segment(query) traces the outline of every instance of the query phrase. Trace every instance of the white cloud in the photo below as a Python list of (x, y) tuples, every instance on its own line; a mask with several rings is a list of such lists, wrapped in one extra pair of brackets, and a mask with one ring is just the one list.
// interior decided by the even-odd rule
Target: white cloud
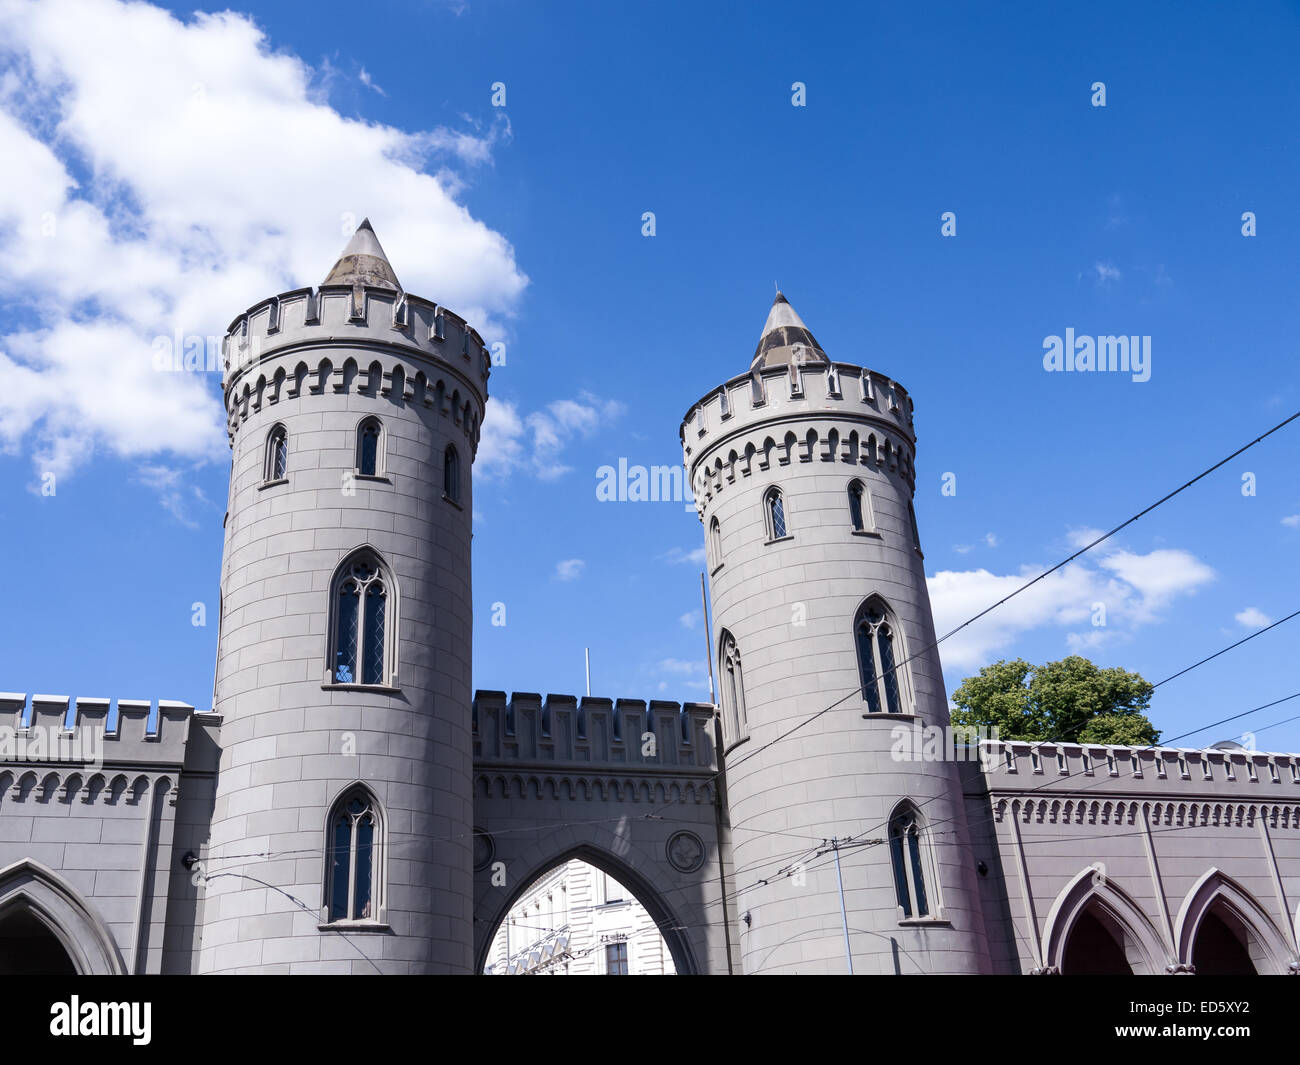
[[(939, 649), (945, 666), (966, 669), (986, 664), (1013, 646), (1021, 634), (1047, 628), (1066, 629), (1065, 644), (1073, 651), (1083, 651), (1129, 635), (1138, 627), (1158, 622), (1161, 612), (1180, 596), (1190, 595), (1216, 576), (1212, 569), (1186, 551), (1161, 549), (1144, 554), (1119, 549), (1095, 559), (1081, 559), (1055, 572), (943, 643)], [(1027, 583), (1045, 567), (1026, 564), (1015, 574), (997, 575), (983, 568), (972, 571), (941, 571), (928, 579), (937, 635), (945, 633)], [(1098, 604), (1104, 606), (1105, 626), (1093, 626)], [(1096, 538), (1089, 530), (1078, 531), (1083, 543)]]
[(160, 503), (178, 522), (189, 528), (199, 528), (199, 522), (190, 514), (194, 504), (209, 505), (209, 500), (197, 486), (186, 484), (182, 471), (163, 465), (151, 465), (145, 464), (136, 469), (136, 480), (157, 492)]
[(698, 625), (700, 618), (698, 614), (694, 611), (688, 611), (680, 616), (679, 620), (681, 625), (687, 629), (694, 630)]
[(685, 564), (700, 565), (704, 563), (706, 558), (706, 550), (704, 545), (694, 549), (688, 550), (678, 547), (674, 547), (657, 558), (670, 564)]
[(492, 146), (509, 133), (503, 116), (487, 129), (407, 131), (342, 115), (322, 99), (317, 70), (276, 48), (249, 18), (229, 12), (182, 21), (157, 7), (114, 0), (0, 0), (0, 148), (7, 174), (0, 186), (0, 302), (10, 326), (0, 333), (0, 449), (31, 452), (37, 469), (66, 474), (98, 451), (154, 461), (163, 454), (198, 463), (221, 456), (227, 446), (215, 375), (153, 372), (151, 342), (156, 336), (221, 336), (232, 317), (260, 298), (322, 279), (360, 217), (369, 214), (405, 288), (455, 308), (490, 338), (499, 335), (526, 283), (506, 239), (471, 216), (455, 196), (464, 178), (449, 169), (490, 163)]
[(618, 401), (605, 399), (588, 392), (581, 392), (577, 398), (555, 400), (539, 411), (525, 415), (509, 400), (491, 399), (487, 405), (476, 462), (476, 472), (503, 478), (513, 471), (523, 471), (544, 480), (556, 479), (573, 469), (560, 460), (572, 440), (589, 437), (621, 416), (625, 409)]
[(578, 579), (585, 570), (586, 564), (585, 560), (579, 559), (571, 559), (558, 562), (556, 566), (556, 578), (562, 581), (569, 581)]
[[(980, 545), (976, 544), (962, 544), (953, 546), (953, 550), (958, 554), (963, 555), (967, 554), (976, 549)], [(998, 538), (991, 532), (986, 534), (982, 539), (985, 546), (992, 548), (998, 546)]]
[(1120, 280), (1122, 276), (1120, 270), (1111, 263), (1105, 263), (1096, 261), (1093, 268), (1097, 276), (1098, 285), (1104, 285), (1111, 282), (1115, 282)]
[(1236, 621), (1245, 628), (1262, 628), (1272, 624), (1272, 619), (1257, 608), (1252, 606), (1244, 609), (1234, 615)]
[(1283, 517), (1280, 523), (1289, 528), (1300, 528), (1300, 514)]

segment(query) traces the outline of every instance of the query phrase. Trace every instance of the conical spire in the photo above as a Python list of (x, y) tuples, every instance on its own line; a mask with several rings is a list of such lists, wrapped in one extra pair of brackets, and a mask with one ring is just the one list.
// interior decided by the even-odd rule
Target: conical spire
[(324, 281), (324, 285), (346, 284), (353, 285), (359, 284), (401, 291), (401, 287), (368, 218), (361, 223)]
[(823, 365), (830, 362), (827, 356), (783, 294), (778, 291), (764, 326), (750, 369), (759, 370), (766, 367), (785, 366), (795, 363), (802, 365)]

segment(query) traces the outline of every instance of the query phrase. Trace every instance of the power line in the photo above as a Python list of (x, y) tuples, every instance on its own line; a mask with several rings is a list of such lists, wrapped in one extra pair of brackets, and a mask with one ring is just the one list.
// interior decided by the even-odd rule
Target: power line
[(1202, 665), (1274, 628), (1300, 615), (1300, 610), (1298, 610), (1263, 628), (1262, 628), (1238, 641), (1152, 685), (1153, 689), (1181, 676)]
[[(883, 672), (885, 676), (895, 672), (902, 666), (928, 652), (1065, 566), (1134, 523), (1290, 423), (1300, 417), (1300, 410), (1285, 419), (1146, 507), (997, 601)], [(737, 760), (731, 768), (736, 768), (840, 705), (854, 695), (859, 689), (850, 690), (840, 699)]]

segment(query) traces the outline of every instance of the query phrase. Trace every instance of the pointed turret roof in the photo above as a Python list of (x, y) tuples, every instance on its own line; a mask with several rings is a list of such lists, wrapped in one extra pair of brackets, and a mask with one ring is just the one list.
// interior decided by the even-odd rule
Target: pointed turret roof
[(778, 291), (764, 326), (750, 369), (758, 370), (768, 367), (787, 366), (793, 363), (820, 365), (829, 364), (829, 359), (784, 295)]
[(368, 218), (362, 221), (323, 283), (327, 285), (343, 284), (350, 285), (358, 284), (392, 289), (401, 292), (401, 286)]

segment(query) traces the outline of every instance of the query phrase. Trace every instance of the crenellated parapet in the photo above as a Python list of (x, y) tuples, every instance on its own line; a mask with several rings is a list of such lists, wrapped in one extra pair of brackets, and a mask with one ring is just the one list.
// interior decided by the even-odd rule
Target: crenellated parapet
[(758, 369), (732, 378), (694, 405), (684, 419), (679, 433), (699, 513), (702, 518), (715, 496), (741, 480), (795, 463), (841, 463), (899, 475), (910, 493), (915, 488), (913, 406), (910, 396), (896, 381), (848, 363), (829, 363)]
[[(154, 730), (148, 728), (153, 705), (149, 700), (134, 700), (61, 696), (0, 693), (0, 772), (45, 764), (62, 766), (102, 762), (105, 766), (150, 769), (183, 769), (216, 773), (219, 756), (218, 740), (221, 718), (215, 713), (197, 713), (189, 703), (159, 700)], [(113, 707), (117, 710), (112, 728), (108, 728)]]
[(657, 802), (711, 802), (716, 792), (717, 761), (713, 734), (714, 706), (705, 704), (551, 695), (478, 691), (474, 698), (473, 725), (476, 792), (520, 797)]
[(1300, 830), (1300, 754), (1255, 752), (1241, 748), (1200, 749), (985, 740), (980, 746), (983, 786), (987, 788), (997, 822), (1010, 814), (1023, 821), (1059, 824), (1133, 824), (1141, 810), (1152, 824), (1250, 826), (1259, 818), (1273, 827)]
[(357, 285), (326, 285), (289, 291), (259, 302), (234, 319), (223, 342), (223, 385), (231, 441), (250, 414), (283, 401), (311, 395), (356, 393), (384, 397), (434, 410), (460, 428), (474, 451), (478, 442), (491, 360), (483, 339), (461, 316), (428, 300), (388, 288)]
[(714, 707), (708, 704), (602, 698), (516, 692), (509, 697), (502, 691), (477, 691), (473, 703), (474, 760), (585, 765), (668, 767), (717, 771), (713, 732)]

